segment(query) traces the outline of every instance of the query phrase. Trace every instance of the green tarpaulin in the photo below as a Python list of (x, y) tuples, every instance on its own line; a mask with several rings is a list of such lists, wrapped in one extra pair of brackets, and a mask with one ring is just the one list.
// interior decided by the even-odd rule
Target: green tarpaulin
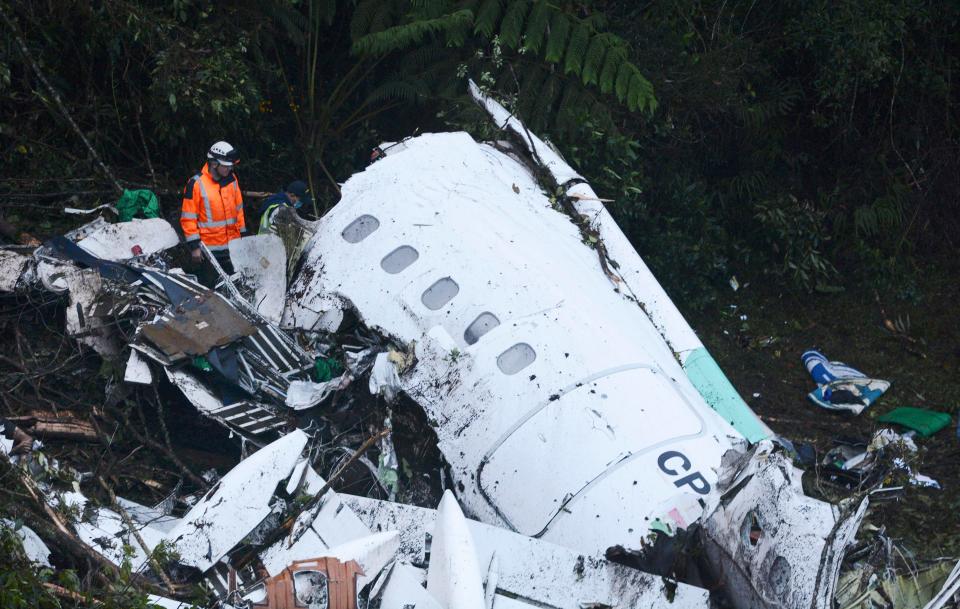
[(160, 218), (160, 210), (158, 200), (155, 194), (151, 190), (142, 189), (140, 190), (125, 190), (116, 205), (119, 215), (119, 222), (126, 222), (131, 220), (136, 217), (149, 218)]

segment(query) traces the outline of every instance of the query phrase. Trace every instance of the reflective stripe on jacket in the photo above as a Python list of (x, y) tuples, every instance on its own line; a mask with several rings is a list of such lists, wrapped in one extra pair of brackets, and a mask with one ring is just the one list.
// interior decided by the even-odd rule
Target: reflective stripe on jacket
[(258, 234), (275, 233), (276, 231), (272, 221), (274, 213), (280, 206), (285, 205), (294, 206), (288, 195), (284, 191), (280, 191), (266, 198), (262, 203), (262, 209), (259, 227)]
[(214, 251), (227, 249), (228, 242), (240, 237), (245, 228), (242, 197), (238, 181), (232, 173), (223, 184), (215, 180), (209, 171), (208, 165), (204, 165), (202, 172), (192, 178), (185, 189), (182, 203), (181, 224), (185, 239), (189, 243), (201, 241)]
[(281, 203), (274, 203), (267, 206), (264, 211), (261, 217), (258, 232), (259, 235), (274, 233), (275, 234), (276, 230), (272, 222), (274, 212), (283, 204)]

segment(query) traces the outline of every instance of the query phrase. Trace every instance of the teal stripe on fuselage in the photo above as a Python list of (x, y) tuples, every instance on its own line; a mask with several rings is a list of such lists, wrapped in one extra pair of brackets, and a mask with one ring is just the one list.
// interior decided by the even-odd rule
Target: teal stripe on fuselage
[(773, 432), (758, 417), (743, 400), (705, 347), (701, 347), (692, 352), (683, 365), (688, 378), (709, 405), (716, 411), (750, 442), (754, 443), (772, 436)]

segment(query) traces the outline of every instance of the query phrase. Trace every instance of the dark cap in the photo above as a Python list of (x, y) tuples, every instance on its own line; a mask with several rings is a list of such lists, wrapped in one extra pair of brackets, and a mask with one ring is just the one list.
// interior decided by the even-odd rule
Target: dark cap
[(297, 195), (302, 205), (307, 205), (312, 203), (312, 197), (309, 191), (308, 185), (303, 181), (297, 180), (292, 182), (286, 187), (285, 191), (289, 193)]

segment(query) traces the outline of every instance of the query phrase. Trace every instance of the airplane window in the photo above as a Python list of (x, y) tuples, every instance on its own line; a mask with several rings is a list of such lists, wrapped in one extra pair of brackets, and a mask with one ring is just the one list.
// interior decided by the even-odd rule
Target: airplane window
[(391, 274), (395, 274), (399, 273), (415, 262), (419, 256), (417, 250), (412, 247), (404, 245), (397, 248), (384, 257), (381, 262), (381, 266), (384, 271)]
[(350, 223), (342, 232), (342, 236), (348, 243), (358, 243), (367, 237), (379, 228), (380, 224), (378, 219), (369, 215), (362, 215)]
[(497, 365), (504, 374), (511, 375), (515, 374), (534, 362), (536, 358), (536, 353), (532, 347), (525, 343), (517, 343), (506, 350), (497, 357)]
[(489, 312), (482, 312), (468, 327), (464, 333), (464, 340), (470, 345), (474, 344), (484, 335), (491, 330), (500, 325), (498, 318)]
[(441, 308), (457, 295), (459, 288), (458, 284), (449, 277), (445, 277), (436, 282), (424, 291), (421, 297), (422, 304), (431, 310), (438, 310)]

